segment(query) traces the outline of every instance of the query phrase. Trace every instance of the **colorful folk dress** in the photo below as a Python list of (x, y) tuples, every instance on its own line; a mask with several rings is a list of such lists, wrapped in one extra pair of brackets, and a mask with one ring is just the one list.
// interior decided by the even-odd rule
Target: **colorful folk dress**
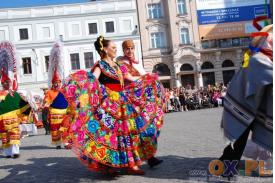
[(67, 79), (64, 88), (64, 93), (74, 114), (70, 133), (73, 144), (73, 148), (82, 162), (92, 169), (101, 171), (101, 165), (106, 165), (103, 167), (114, 167), (118, 168), (127, 167), (132, 167), (136, 165), (140, 165), (142, 161), (151, 158), (156, 152), (156, 143), (163, 120), (162, 101), (163, 103), (163, 89), (156, 75), (144, 75), (138, 80), (132, 83), (124, 88), (123, 79), (123, 74), (119, 68), (110, 67), (108, 63), (101, 59), (95, 66), (100, 68), (101, 74), (98, 80), (93, 76), (92, 72), (80, 71), (70, 75)]
[(19, 154), (20, 136), (20, 131), (19, 127), (20, 123), (20, 119), (19, 116), (23, 114), (28, 115), (31, 109), (28, 103), (22, 99), (20, 95), (16, 92), (13, 92), (11, 95), (8, 91), (4, 90), (0, 92), (0, 138), (2, 141), (2, 146), (4, 150), (4, 154), (7, 156), (11, 156), (15, 154)]
[(45, 96), (44, 101), (45, 99), (45, 104), (50, 106), (49, 109), (49, 114), (48, 116), (50, 124), (50, 129), (52, 140), (52, 144), (58, 146), (62, 145), (61, 144), (62, 136), (62, 132), (60, 131), (60, 127), (61, 129), (63, 119), (66, 117), (67, 111), (68, 103), (65, 98), (62, 92), (57, 91), (53, 90), (48, 90)]
[[(139, 76), (139, 77), (143, 75), (142, 72), (146, 72), (144, 70), (144, 68), (138, 70), (140, 70), (139, 72), (134, 66), (133, 62), (130, 61), (126, 58), (128, 57), (123, 56), (125, 57), (121, 57), (118, 62), (120, 68), (123, 73), (128, 73), (133, 76)], [(125, 86), (130, 85), (132, 82), (125, 79), (124, 78), (124, 82)], [(162, 104), (165, 105), (166, 103), (165, 92), (164, 90), (163, 97), (162, 95), (163, 99)], [(155, 141), (152, 141), (152, 143), (154, 142), (154, 148), (155, 147), (157, 147), (157, 138)], [(146, 136), (142, 136), (142, 138), (147, 138)], [(163, 106), (158, 106), (161, 108), (162, 107), (164, 110)], [(160, 133), (160, 132), (161, 131), (157, 132)]]
[(137, 69), (132, 65), (134, 64), (132, 64), (128, 62), (127, 63), (127, 58), (123, 57), (119, 59), (121, 60), (118, 62), (122, 70), (125, 69), (133, 76), (141, 76), (141, 75)]

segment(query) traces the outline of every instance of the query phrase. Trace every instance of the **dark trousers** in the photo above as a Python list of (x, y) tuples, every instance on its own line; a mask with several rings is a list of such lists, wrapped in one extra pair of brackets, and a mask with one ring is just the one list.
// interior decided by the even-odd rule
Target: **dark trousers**
[(50, 132), (50, 123), (49, 125), (47, 118), (48, 120), (48, 110), (44, 109), (42, 111), (42, 119), (43, 125), (46, 131), (47, 132), (45, 133)]
[(43, 121), (43, 125), (46, 131), (46, 132), (50, 132), (50, 126), (48, 122), (47, 121)]
[(231, 160), (229, 161), (236, 160), (240, 160), (243, 154), (245, 147), (246, 146), (249, 135), (249, 133), (251, 129), (252, 123), (243, 133), (233, 144), (233, 150), (231, 144), (230, 144), (227, 146), (225, 148), (222, 155), (222, 156), (218, 159), (222, 161), (225, 160)]

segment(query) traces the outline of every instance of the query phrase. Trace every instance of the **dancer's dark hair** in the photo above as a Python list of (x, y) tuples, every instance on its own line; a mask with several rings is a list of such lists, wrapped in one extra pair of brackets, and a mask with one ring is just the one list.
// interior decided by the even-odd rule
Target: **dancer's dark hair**
[(99, 55), (100, 55), (101, 59), (105, 58), (107, 54), (103, 48), (105, 47), (109, 47), (108, 46), (111, 41), (112, 40), (108, 40), (103, 37), (104, 36), (99, 36), (95, 42), (94, 43), (95, 48)]

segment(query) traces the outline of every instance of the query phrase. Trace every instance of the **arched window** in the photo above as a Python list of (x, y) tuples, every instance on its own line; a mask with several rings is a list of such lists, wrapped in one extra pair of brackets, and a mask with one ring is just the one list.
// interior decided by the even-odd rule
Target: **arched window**
[(224, 71), (223, 72), (223, 81), (226, 86), (229, 82), (230, 82), (233, 77), (235, 73), (235, 70), (226, 70)]
[[(223, 80), (224, 84), (228, 84), (231, 80), (233, 77), (235, 73), (235, 70), (224, 70), (223, 73)], [(234, 67), (234, 63), (230, 60), (224, 60), (224, 62), (222, 64), (222, 68), (233, 67)]]
[(188, 64), (183, 64), (180, 69), (180, 71), (193, 71), (193, 69), (192, 65)]
[(222, 65), (223, 69), (225, 67), (234, 67), (234, 63), (230, 60), (226, 60), (224, 61), (223, 61)]
[(153, 69), (153, 73), (155, 73), (159, 75), (160, 76), (169, 76), (171, 75), (169, 67), (165, 64), (161, 63), (156, 65), (155, 65)]
[(191, 85), (192, 89), (195, 85), (195, 79), (194, 74), (183, 74), (185, 75), (181, 75), (181, 82), (183, 87), (188, 87), (186, 86)]
[(214, 65), (210, 62), (207, 61), (203, 63), (201, 67), (202, 70), (207, 69), (214, 69)]

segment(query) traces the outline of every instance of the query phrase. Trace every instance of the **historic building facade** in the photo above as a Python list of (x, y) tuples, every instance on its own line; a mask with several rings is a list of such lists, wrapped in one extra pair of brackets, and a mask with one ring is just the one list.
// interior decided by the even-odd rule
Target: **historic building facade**
[(250, 37), (205, 41), (199, 37), (197, 17), (195, 0), (173, 0), (169, 1), (157, 0), (138, 0), (137, 2), (142, 48), (145, 71), (158, 73), (163, 83), (166, 87), (174, 87), (185, 86), (189, 84), (196, 88), (208, 85), (222, 82), (226, 84), (229, 82), (235, 72), (239, 68), (242, 61), (243, 54), (249, 42)]
[(118, 55), (122, 55), (122, 50), (121, 45), (122, 41), (129, 38), (133, 39), (136, 45), (136, 57), (141, 60), (141, 56), (140, 37), (137, 30), (138, 20), (135, 0), (121, 0), (117, 1), (103, 0), (101, 1), (94, 1), (82, 3), (64, 4), (43, 6), (43, 0), (40, 6), (30, 7), (4, 8), (0, 6), (0, 41), (9, 40), (16, 46), (19, 89), (23, 89), (38, 90), (43, 87), (47, 87), (47, 76), (48, 62), (51, 48), (55, 40), (60, 40), (63, 44), (63, 56), (65, 68), (65, 74), (67, 75), (72, 72), (81, 69), (90, 69), (100, 56), (96, 53), (93, 43), (99, 35), (103, 35), (108, 38), (113, 40), (117, 43), (118, 51)]

